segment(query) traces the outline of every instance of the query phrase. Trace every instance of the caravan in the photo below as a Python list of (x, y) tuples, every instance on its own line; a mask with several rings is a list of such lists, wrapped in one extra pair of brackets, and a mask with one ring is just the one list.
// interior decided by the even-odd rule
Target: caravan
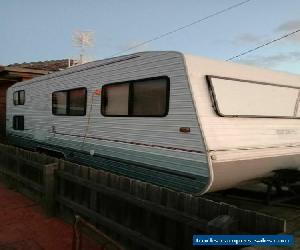
[(198, 194), (229, 188), (270, 175), (276, 169), (297, 169), (300, 164), (300, 76), (183, 54), (178, 52), (164, 51), (166, 52), (144, 52), (92, 62), (16, 84), (9, 88), (7, 95), (7, 135), (14, 144), (22, 147), (59, 154), (70, 160), (176, 190)]

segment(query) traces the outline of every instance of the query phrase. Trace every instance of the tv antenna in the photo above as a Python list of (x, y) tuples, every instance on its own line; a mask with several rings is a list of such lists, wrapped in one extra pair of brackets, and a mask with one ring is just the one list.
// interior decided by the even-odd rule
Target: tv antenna
[(91, 31), (78, 31), (80, 30), (76, 31), (73, 34), (72, 40), (75, 47), (79, 47), (80, 49), (80, 55), (79, 59), (78, 64), (82, 64), (87, 62), (89, 61), (87, 58), (86, 53), (86, 49), (94, 46), (94, 33)]

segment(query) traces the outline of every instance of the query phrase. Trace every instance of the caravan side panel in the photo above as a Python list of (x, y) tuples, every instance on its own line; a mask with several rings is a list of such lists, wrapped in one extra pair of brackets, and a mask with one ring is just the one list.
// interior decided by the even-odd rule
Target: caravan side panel
[[(101, 168), (138, 179), (174, 189), (198, 193), (203, 192), (209, 181), (209, 172), (205, 148), (198, 122), (189, 86), (183, 57), (180, 53), (172, 52), (139, 53), (127, 58), (123, 57), (95, 62), (80, 66), (13, 86), (10, 90), (8, 97), (8, 133), (19, 142), (22, 137), (24, 143), (31, 143), (33, 147), (46, 147), (52, 150), (62, 151), (68, 159)], [(170, 99), (168, 116), (162, 117), (104, 117), (100, 111), (101, 96), (92, 94), (106, 84), (161, 76), (170, 77)], [(51, 113), (51, 96), (52, 92), (86, 86), (88, 95), (87, 100), (87, 114), (83, 116), (56, 116)], [(12, 92), (25, 88), (26, 94), (26, 103), (22, 106), (14, 106), (12, 102)], [(25, 131), (12, 130), (12, 123), (13, 115), (23, 114), (25, 118)], [(179, 132), (181, 127), (191, 128), (189, 133)]]

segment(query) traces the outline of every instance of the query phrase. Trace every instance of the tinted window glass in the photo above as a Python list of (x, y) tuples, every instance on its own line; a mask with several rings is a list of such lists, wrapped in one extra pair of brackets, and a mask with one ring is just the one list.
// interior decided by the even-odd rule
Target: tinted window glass
[(166, 77), (162, 77), (160, 78), (154, 78), (128, 82), (113, 84), (104, 85), (102, 89), (102, 100), (101, 111), (104, 116), (163, 116), (167, 115), (168, 111), (169, 91), (169, 79)]
[(70, 104), (70, 108), (69, 115), (83, 115), (85, 114), (86, 102), (86, 90), (84, 89), (76, 89), (69, 91)]
[(52, 113), (55, 115), (60, 115), (77, 116), (81, 116), (85, 115), (86, 111), (86, 89), (84, 88), (77, 88), (79, 89), (75, 89), (60, 91), (54, 92), (52, 95)]
[(25, 91), (19, 91), (19, 105), (24, 105), (25, 101)]
[(67, 92), (63, 91), (61, 92), (57, 92), (53, 93), (52, 98), (52, 108), (53, 114), (60, 115), (66, 115), (67, 113)]
[(127, 116), (128, 114), (128, 109), (129, 87), (129, 83), (120, 83), (122, 84), (118, 84), (108, 85), (104, 87), (104, 93), (102, 101), (103, 111), (104, 114), (107, 115)]
[(18, 92), (14, 92), (13, 95), (13, 101), (14, 105), (18, 105)]
[(24, 130), (24, 116), (14, 116), (13, 119), (13, 129), (16, 130)]
[(157, 79), (152, 81), (152, 80), (133, 83), (133, 96), (132, 98), (133, 102), (132, 115), (136, 115), (138, 116), (142, 115), (151, 116), (162, 116), (165, 114), (166, 110), (167, 87), (167, 83), (165, 79)]
[(13, 101), (14, 105), (24, 105), (25, 101), (25, 91), (23, 90), (19, 90), (21, 91), (15, 91), (13, 94)]

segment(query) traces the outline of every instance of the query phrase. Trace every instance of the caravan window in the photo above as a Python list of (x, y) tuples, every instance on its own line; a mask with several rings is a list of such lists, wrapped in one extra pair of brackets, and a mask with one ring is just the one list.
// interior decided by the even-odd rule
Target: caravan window
[(23, 90), (19, 90), (21, 91), (15, 91), (13, 94), (13, 101), (14, 105), (24, 105), (25, 101), (25, 91)]
[(52, 108), (53, 114), (58, 115), (66, 115), (67, 113), (67, 93), (66, 91), (63, 91), (59, 92), (54, 92), (52, 96)]
[(79, 88), (75, 89), (59, 91), (52, 93), (52, 113), (55, 115), (78, 116), (84, 116), (86, 113), (86, 108), (87, 92), (86, 88)]
[(212, 95), (215, 109), (220, 116), (263, 117), (273, 117), (294, 118), (295, 116), (296, 105), (299, 92), (298, 88), (291, 86), (287, 86), (265, 83), (218, 77), (212, 76), (208, 76), (208, 80)]
[(69, 96), (69, 115), (74, 116), (78, 116), (85, 115), (86, 111), (86, 89), (74, 89), (69, 91), (68, 90)]
[(13, 116), (13, 129), (16, 130), (24, 130), (24, 116)]
[(119, 84), (113, 84), (104, 86), (102, 90), (103, 95), (102, 98), (102, 112), (103, 114), (108, 116), (112, 115), (119, 116), (128, 116), (128, 112), (129, 92), (129, 88), (130, 84), (128, 83), (121, 83)]
[(169, 77), (160, 77), (158, 78), (152, 78), (132, 81), (120, 83), (116, 83), (104, 85), (102, 89), (102, 96), (101, 113), (105, 116), (155, 116), (159, 117), (166, 116), (168, 112), (169, 92)]

